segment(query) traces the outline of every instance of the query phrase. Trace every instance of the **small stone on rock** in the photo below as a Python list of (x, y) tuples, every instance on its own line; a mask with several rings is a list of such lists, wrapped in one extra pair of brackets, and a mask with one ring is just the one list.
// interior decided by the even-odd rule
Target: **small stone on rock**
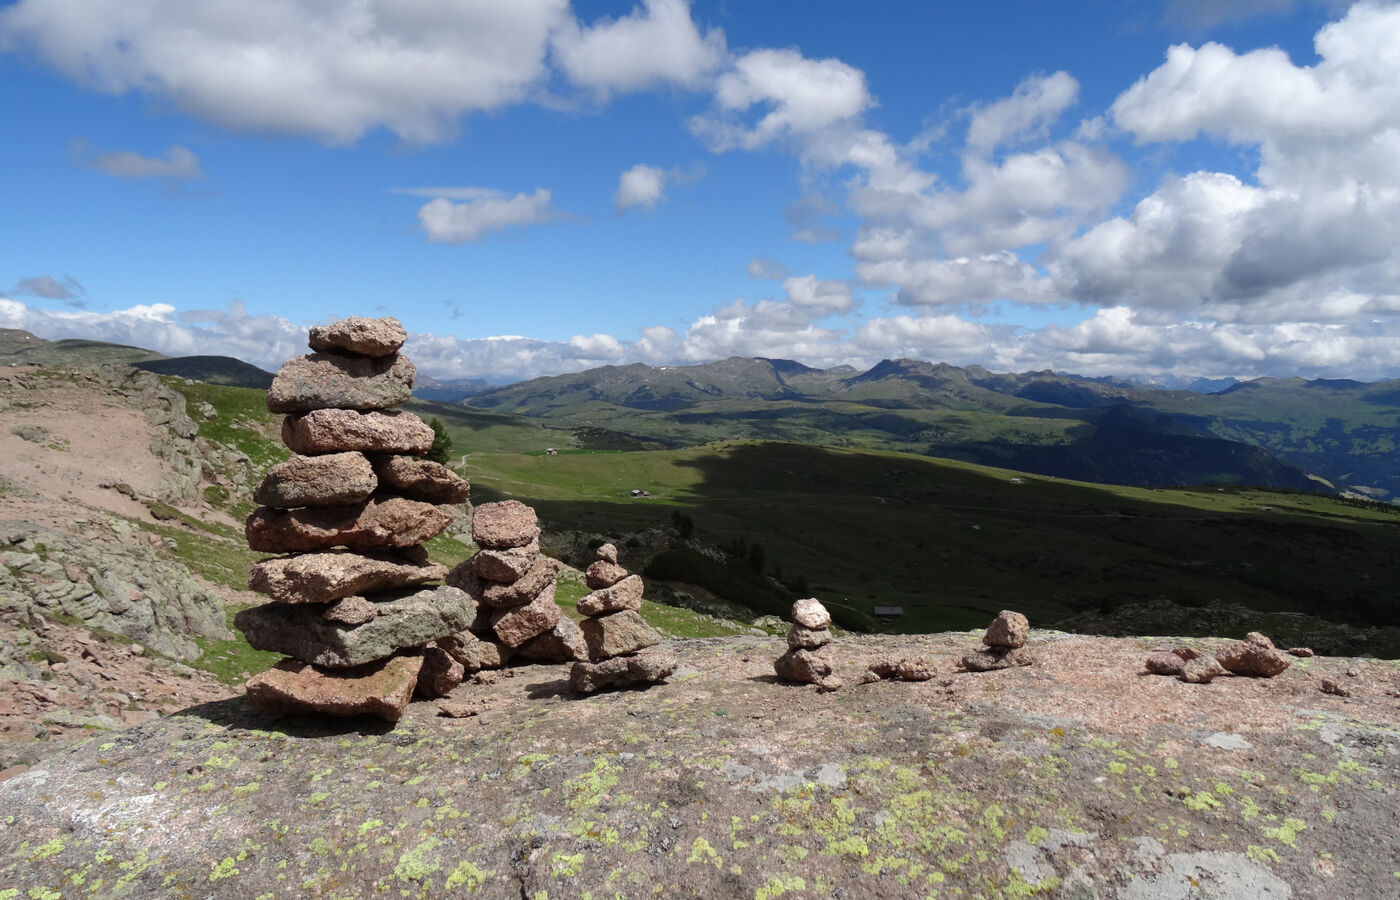
[(1156, 652), (1151, 654), (1146, 658), (1145, 667), (1148, 672), (1155, 675), (1170, 676), (1176, 676), (1181, 674), (1188, 661), (1174, 652)]
[(811, 629), (828, 629), (831, 623), (831, 617), (827, 609), (815, 597), (797, 600), (792, 606), (792, 618), (795, 623), (803, 627)]
[(1225, 670), (1214, 657), (1202, 656), (1198, 658), (1188, 661), (1178, 677), (1182, 681), (1197, 684), (1209, 684), (1214, 678), (1224, 674)]
[(983, 638), (983, 643), (990, 647), (1016, 649), (1024, 646), (1029, 636), (1030, 627), (1027, 617), (1018, 612), (1003, 609), (994, 619)]

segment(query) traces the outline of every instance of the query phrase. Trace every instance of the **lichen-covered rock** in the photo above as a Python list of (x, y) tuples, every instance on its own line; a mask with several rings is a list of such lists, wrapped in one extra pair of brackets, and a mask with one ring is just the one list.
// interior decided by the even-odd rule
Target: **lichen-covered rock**
[(818, 629), (806, 628), (795, 623), (790, 629), (787, 636), (787, 642), (790, 649), (805, 649), (814, 650), (829, 644), (831, 640), (831, 634), (829, 629)]
[(1004, 609), (994, 619), (982, 640), (988, 647), (1015, 649), (1025, 646), (1030, 630), (1028, 619), (1021, 613)]
[(659, 683), (675, 672), (678, 664), (674, 656), (658, 649), (654, 649), (597, 662), (576, 662), (570, 671), (570, 684), (575, 692), (587, 694), (609, 687), (627, 687)]
[(545, 590), (553, 585), (562, 566), (560, 562), (548, 557), (538, 557), (524, 576), (509, 584), (500, 584), (479, 579), (470, 569), (463, 573), (460, 566), (449, 574), (449, 583), (457, 584), (485, 605), (500, 609), (524, 605), (531, 602)]
[(422, 650), (422, 667), (418, 676), (416, 694), (430, 699), (446, 696), (462, 682), (466, 671), (463, 664), (445, 650), (430, 644)]
[(1291, 665), (1291, 661), (1272, 647), (1272, 642), (1267, 646), (1261, 643), (1246, 640), (1233, 644), (1222, 652), (1216, 654), (1216, 658), (1222, 667), (1233, 674), (1250, 677), (1271, 678), (1283, 672)]
[(425, 583), (443, 578), (448, 570), (440, 564), (410, 562), (395, 554), (385, 552), (357, 553), (349, 551), (333, 551), (262, 560), (252, 567), (249, 587), (283, 603), (323, 603), (354, 595)]
[(611, 586), (595, 590), (579, 599), (577, 606), (579, 612), (585, 616), (596, 616), (624, 610), (640, 610), (644, 591), (644, 581), (639, 575), (629, 575)]
[(973, 651), (964, 655), (961, 662), (964, 669), (971, 672), (983, 672), (1034, 665), (1034, 656), (1025, 648), (994, 647)]
[(513, 583), (525, 575), (534, 564), (539, 555), (539, 541), (533, 541), (525, 546), (498, 550), (484, 549), (480, 550), (464, 563), (480, 579), (493, 582), (507, 584)]
[(364, 624), (377, 616), (376, 605), (362, 596), (350, 596), (325, 605), (322, 617), (328, 621), (352, 625)]
[(309, 347), (315, 351), (342, 351), (372, 357), (383, 357), (397, 352), (406, 341), (407, 335), (398, 319), (391, 317), (374, 318), (351, 316), (323, 326), (312, 326), (309, 331)]
[(1181, 674), (1188, 661), (1174, 652), (1154, 652), (1147, 657), (1144, 664), (1146, 671), (1152, 674), (1166, 676), (1176, 676)]
[(397, 354), (380, 357), (366, 357), (326, 351), (295, 358), (285, 363), (275, 376), (267, 395), (267, 407), (270, 412), (286, 413), (326, 409), (381, 410), (397, 406), (410, 398), (416, 370), (408, 358)]
[(491, 616), (491, 628), (501, 643), (516, 649), (527, 641), (552, 629), (560, 620), (562, 613), (555, 601), (555, 589), (552, 583), (527, 604), (499, 610)]
[(550, 630), (526, 641), (517, 648), (517, 653), (522, 658), (541, 663), (558, 663), (588, 659), (588, 647), (578, 624), (566, 616), (562, 616)]
[(367, 500), (378, 485), (378, 480), (368, 460), (359, 452), (345, 452), (318, 456), (296, 456), (271, 468), (253, 493), (254, 501), (265, 506), (281, 508), (342, 506), (357, 504)]
[(253, 677), (246, 685), (246, 693), (253, 706), (263, 713), (297, 715), (316, 714), (346, 717), (368, 715), (396, 723), (400, 719), (415, 689), (423, 659), (416, 655), (405, 655), (351, 669), (327, 671), (294, 659), (284, 660), (272, 668)]
[(1208, 684), (1216, 677), (1225, 674), (1225, 670), (1215, 657), (1204, 656), (1189, 660), (1178, 677), (1182, 681), (1195, 684)]
[(464, 630), (436, 640), (435, 644), (449, 653), (463, 665), (466, 674), (470, 675), (483, 670), (499, 669), (505, 666), (513, 654), (513, 649), (493, 640), (486, 640), (471, 631)]
[(644, 649), (661, 642), (661, 636), (634, 610), (625, 610), (602, 616), (585, 619), (580, 626), (589, 650), (589, 659), (596, 661)]
[(468, 481), (438, 462), (413, 456), (399, 455), (375, 455), (370, 461), (383, 490), (388, 490), (409, 498), (439, 504), (457, 504), (467, 502), (470, 496), (470, 485)]
[(473, 512), (472, 532), (473, 540), (481, 547), (499, 549), (523, 546), (539, 538), (538, 520), (534, 509), (519, 501), (507, 500), (479, 505)]
[(327, 550), (340, 546), (353, 550), (411, 546), (428, 540), (445, 530), (452, 523), (452, 516), (434, 505), (400, 498), (371, 499), (360, 506), (311, 508), (289, 510), (261, 507), (250, 514), (245, 525), (245, 533), (249, 547), (256, 551), (283, 553)]
[(805, 628), (814, 629), (828, 629), (832, 621), (828, 610), (815, 598), (807, 598), (796, 601), (792, 608), (792, 620), (797, 624)]
[(366, 597), (376, 605), (377, 616), (368, 622), (352, 626), (325, 620), (318, 606), (270, 603), (240, 611), (234, 621), (254, 649), (276, 652), (327, 668), (348, 668), (385, 658), (404, 648), (418, 647), (465, 630), (475, 621), (476, 608), (469, 595), (449, 586), (421, 589), (404, 589)]
[(281, 435), (283, 443), (295, 453), (311, 455), (347, 451), (387, 454), (422, 454), (430, 451), (434, 436), (431, 427), (414, 414), (401, 411), (381, 411), (361, 412), (345, 409), (316, 409), (305, 413), (290, 415), (283, 420)]

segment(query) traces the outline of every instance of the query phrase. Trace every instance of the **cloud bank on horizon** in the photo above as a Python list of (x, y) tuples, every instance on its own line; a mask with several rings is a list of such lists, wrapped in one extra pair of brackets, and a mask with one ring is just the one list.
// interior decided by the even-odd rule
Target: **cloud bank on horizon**
[[(1003, 74), (1007, 88), (981, 96), (878, 76), (841, 57), (844, 22), (801, 34), (824, 51), (807, 55), (770, 21), (765, 30), (698, 1), (648, 0), (584, 21), (566, 0), (438, 3), (174, 0), (22, 0), (0, 9), (0, 74), (42, 89), (27, 111), (66, 91), (83, 102), (50, 127), (73, 132), (1, 167), (56, 196), (77, 179), (130, 236), (118, 262), (82, 209), (9, 216), (0, 279), (0, 327), (135, 344), (173, 355), (221, 352), (270, 369), (303, 350), (306, 325), (345, 315), (398, 315), (409, 328), (414, 362), (431, 376), (521, 378), (630, 362), (686, 364), (737, 355), (791, 358), (822, 367), (904, 356), (1013, 371), (1050, 368), (1087, 374), (1394, 378), (1400, 370), (1400, 4), (1369, 0), (1332, 13), (1272, 0), (1230, 6), (1172, 0), (1142, 42), (1175, 26), (1233, 37), (1157, 44), (1154, 57)], [(211, 252), (234, 210), (264, 230), (295, 222), (244, 260)], [(165, 299), (184, 240), (191, 242), (184, 277), (210, 294), (177, 304)], [(921, 5), (890, 27), (942, 33)], [(299, 185), (284, 157), (337, 180), (330, 197), (312, 173)], [(1279, 47), (1306, 25), (1312, 59)], [(316, 275), (327, 266), (352, 269), (328, 284)], [(210, 192), (192, 199), (178, 188), (195, 179)]]

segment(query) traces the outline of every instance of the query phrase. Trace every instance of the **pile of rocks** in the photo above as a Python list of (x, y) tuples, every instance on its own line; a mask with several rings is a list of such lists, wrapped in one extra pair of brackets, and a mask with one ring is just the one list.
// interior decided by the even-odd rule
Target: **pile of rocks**
[(536, 662), (563, 662), (585, 658), (587, 653), (579, 627), (564, 615), (555, 600), (558, 575), (563, 564), (540, 554), (538, 519), (534, 509), (518, 501), (509, 500), (478, 506), (473, 514), (472, 535), (480, 551), (448, 573), (447, 584), (460, 588), (491, 613), (478, 619), (474, 628), (437, 643), (470, 671), (502, 667), (515, 654)]
[(609, 543), (598, 548), (598, 559), (585, 571), (585, 583), (592, 591), (578, 601), (578, 611), (586, 617), (581, 627), (588, 660), (574, 663), (570, 675), (571, 687), (581, 693), (591, 693), (605, 687), (621, 687), (658, 683), (675, 671), (677, 663), (673, 656), (657, 651), (642, 652), (661, 642), (661, 636), (643, 620), (639, 612), (643, 598), (644, 584), (640, 576), (631, 574), (619, 564), (616, 546)]
[(984, 647), (966, 654), (962, 660), (962, 667), (968, 671), (982, 672), (1022, 666), (1034, 665), (1034, 657), (1025, 646), (1029, 637), (1030, 627), (1027, 617), (1018, 612), (1002, 610), (990, 625), (983, 638)]
[[(1249, 632), (1243, 641), (1236, 642), (1212, 657), (1190, 647), (1180, 646), (1168, 652), (1155, 652), (1146, 657), (1145, 668), (1151, 674), (1174, 676), (1189, 683), (1207, 683), (1226, 672), (1247, 677), (1272, 678), (1289, 668), (1291, 661), (1278, 651), (1270, 638), (1258, 632)], [(1304, 652), (1311, 656), (1311, 652), (1298, 647), (1298, 655)]]
[(477, 616), (474, 600), (456, 587), (430, 584), (446, 575), (445, 567), (431, 563), (422, 544), (442, 532), (454, 518), (439, 505), (466, 502), (470, 485), (442, 465), (421, 458), (431, 447), (434, 431), (413, 414), (392, 409), (409, 398), (415, 373), (412, 363), (398, 352), (407, 337), (397, 320), (354, 317), (310, 330), (311, 354), (291, 360), (277, 374), (266, 398), (269, 411), (288, 414), (282, 425), (282, 441), (297, 455), (270, 470), (254, 494), (261, 506), (247, 518), (245, 532), (250, 549), (281, 554), (254, 565), (249, 587), (272, 598), (270, 603), (241, 612), (234, 621), (254, 648), (281, 653), (288, 658), (248, 681), (245, 691), (256, 708), (268, 712), (374, 715), (397, 722), (424, 674), (427, 644), (469, 628)]
[(931, 681), (935, 674), (923, 658), (895, 658), (891, 657), (871, 662), (861, 680), (861, 684), (869, 684), (884, 680), (899, 680), (913, 682)]
[(792, 607), (793, 624), (787, 636), (789, 650), (774, 661), (775, 672), (782, 680), (816, 685), (819, 691), (835, 691), (842, 686), (841, 680), (833, 674), (833, 668), (823, 649), (831, 642), (831, 617), (827, 609), (815, 598), (797, 600)]

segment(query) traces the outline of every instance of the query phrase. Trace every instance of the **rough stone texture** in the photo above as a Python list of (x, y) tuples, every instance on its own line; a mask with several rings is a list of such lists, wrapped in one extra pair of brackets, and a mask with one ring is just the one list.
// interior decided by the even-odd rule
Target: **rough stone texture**
[(1182, 673), (1187, 663), (1186, 659), (1173, 652), (1154, 652), (1147, 657), (1144, 664), (1146, 671), (1154, 675), (1171, 676), (1176, 676)]
[(558, 622), (548, 631), (524, 642), (517, 650), (518, 656), (535, 662), (548, 663), (557, 663), (588, 659), (588, 649), (579, 625), (567, 616), (561, 616)]
[(1000, 647), (976, 650), (967, 654), (961, 660), (964, 669), (971, 672), (983, 672), (1034, 665), (1034, 656), (1024, 648), (1012, 648)]
[(792, 620), (797, 624), (810, 629), (828, 629), (831, 623), (831, 617), (826, 608), (815, 598), (806, 598), (794, 602), (792, 610)]
[(430, 699), (446, 696), (462, 682), (465, 672), (463, 664), (445, 650), (431, 644), (422, 650), (422, 668), (418, 676), (416, 693)]
[(804, 649), (793, 649), (774, 660), (774, 670), (778, 677), (787, 681), (815, 684), (826, 678), (832, 674), (832, 666), (824, 654)]
[(787, 636), (787, 641), (789, 649), (817, 649), (830, 643), (831, 639), (831, 632), (827, 629), (818, 629), (806, 628), (795, 623), (790, 629)]
[(576, 662), (570, 671), (570, 686), (578, 693), (589, 694), (608, 687), (629, 687), (638, 685), (659, 683), (675, 672), (678, 664), (674, 656), (658, 649), (653, 649), (630, 655), (617, 657), (599, 662)]
[(539, 541), (533, 541), (525, 546), (500, 550), (481, 549), (464, 564), (481, 579), (494, 582), (509, 584), (518, 580), (528, 572), (539, 554)]
[(555, 601), (555, 589), (552, 583), (528, 604), (499, 610), (491, 616), (491, 628), (500, 642), (512, 648), (517, 648), (527, 641), (550, 630), (560, 621), (562, 613)]
[(1341, 684), (1329, 678), (1320, 679), (1319, 688), (1323, 693), (1344, 698), (1352, 696), (1352, 692)]
[(983, 642), (990, 647), (1016, 649), (1025, 646), (1029, 636), (1030, 627), (1027, 619), (1023, 614), (1005, 609), (999, 613), (986, 632)]
[(254, 501), (265, 506), (281, 508), (342, 506), (357, 504), (366, 500), (379, 484), (368, 460), (358, 451), (316, 456), (296, 456), (271, 468), (253, 493)]
[(640, 610), (644, 591), (644, 581), (639, 575), (629, 575), (612, 586), (596, 590), (578, 600), (577, 607), (579, 612), (585, 616), (596, 616), (624, 610)]
[(934, 677), (934, 673), (922, 659), (914, 658), (907, 658), (899, 661), (895, 671), (896, 676), (902, 680), (914, 682), (928, 681)]
[(1208, 684), (1216, 677), (1225, 674), (1225, 670), (1214, 657), (1202, 656), (1188, 661), (1178, 677), (1181, 681), (1197, 684)]
[(614, 564), (618, 564), (618, 551), (615, 545), (611, 543), (604, 543), (598, 547), (596, 552), (599, 560), (605, 562)]
[(524, 576), (509, 584), (482, 582), (480, 601), (487, 605), (498, 609), (502, 609), (524, 605), (531, 602), (547, 589), (551, 589), (563, 564), (556, 560), (546, 557), (539, 557)]
[(275, 376), (267, 395), (267, 409), (276, 414), (324, 409), (381, 410), (397, 406), (410, 398), (416, 370), (408, 358), (397, 354), (374, 358), (331, 352), (318, 352), (288, 360)]
[(1272, 640), (1262, 633), (1255, 631), (1251, 631), (1244, 636), (1244, 642), (1257, 645), (1266, 649), (1273, 650), (1277, 649)]
[(312, 326), (309, 331), (309, 347), (315, 351), (342, 351), (372, 357), (388, 356), (398, 351), (406, 341), (407, 334), (398, 319), (391, 317), (374, 318), (351, 316), (324, 326)]
[(595, 591), (604, 589), (612, 586), (630, 575), (627, 569), (615, 563), (600, 559), (591, 564), (585, 571), (585, 583), (590, 590)]
[(1217, 654), (1216, 658), (1222, 667), (1233, 674), (1250, 677), (1272, 678), (1285, 670), (1292, 664), (1289, 659), (1271, 647), (1257, 642), (1242, 641)]
[(392, 553), (361, 554), (348, 551), (334, 551), (263, 560), (252, 567), (249, 587), (283, 603), (320, 603), (364, 593), (420, 584), (444, 578), (448, 570), (440, 564), (414, 564)]
[(350, 626), (325, 620), (318, 606), (271, 603), (241, 611), (234, 620), (253, 648), (277, 652), (327, 668), (347, 668), (384, 658), (403, 648), (417, 647), (467, 629), (475, 621), (476, 606), (465, 593), (449, 586), (421, 589), (403, 589), (367, 598), (376, 605), (377, 616), (365, 624)]
[(283, 553), (327, 550), (339, 546), (355, 550), (411, 546), (428, 540), (445, 530), (452, 522), (452, 516), (431, 504), (399, 498), (381, 500), (371, 500), (360, 506), (315, 508), (288, 510), (260, 507), (249, 516), (244, 528), (249, 548), (257, 551)]
[(347, 717), (365, 715), (396, 722), (400, 719), (415, 689), (423, 659), (416, 655), (404, 655), (361, 667), (336, 671), (324, 671), (295, 659), (284, 660), (272, 668), (253, 677), (246, 685), (247, 698), (262, 713), (295, 715), (316, 714)]
[(589, 650), (589, 659), (597, 661), (643, 649), (661, 643), (662, 637), (633, 610), (626, 610), (604, 616), (585, 619), (580, 626)]
[(375, 604), (361, 596), (350, 596), (325, 605), (322, 617), (328, 621), (351, 625), (358, 625), (369, 621), (376, 617), (378, 613)]
[(534, 509), (519, 501), (507, 500), (478, 506), (473, 512), (472, 537), (479, 546), (492, 549), (504, 549), (523, 546), (539, 538), (538, 520)]
[(301, 414), (289, 415), (283, 421), (281, 435), (283, 443), (295, 453), (308, 455), (348, 451), (389, 454), (422, 454), (430, 451), (434, 436), (431, 427), (414, 414), (401, 411), (382, 411), (362, 412), (344, 409), (317, 409)]
[(1181, 645), (1170, 651), (1184, 661), (1188, 661), (1199, 658), (1204, 655), (1201, 651), (1184, 645)]
[(1286, 652), (1295, 657), (1304, 658), (1310, 658), (1315, 656), (1314, 652), (1311, 648), (1303, 647), (1295, 647), (1290, 649)]
[(472, 632), (465, 630), (435, 641), (436, 645), (445, 650), (463, 664), (466, 674), (473, 674), (479, 671), (503, 668), (513, 655), (513, 649), (491, 640), (484, 640)]
[(397, 455), (375, 455), (370, 461), (382, 488), (409, 498), (439, 504), (457, 504), (466, 502), (470, 495), (470, 485), (468, 481), (438, 462), (413, 456)]

